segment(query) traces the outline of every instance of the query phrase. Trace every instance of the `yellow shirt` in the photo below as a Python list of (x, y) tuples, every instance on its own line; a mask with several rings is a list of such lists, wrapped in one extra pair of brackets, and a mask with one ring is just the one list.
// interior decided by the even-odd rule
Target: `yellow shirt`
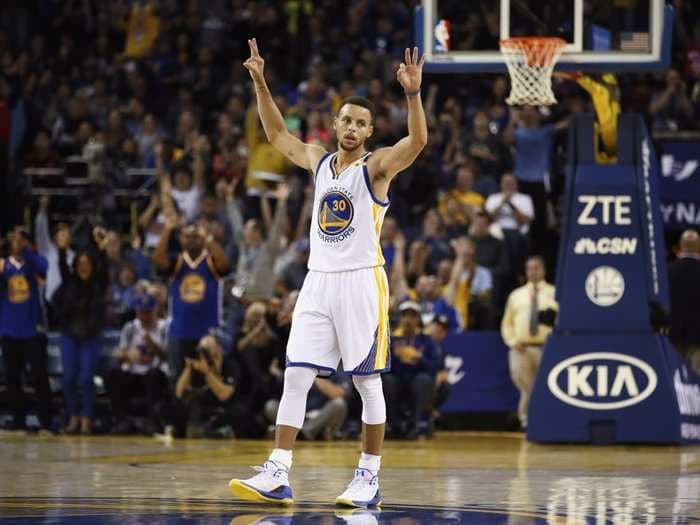
[[(501, 325), (501, 335), (506, 345), (512, 348), (518, 344), (533, 345), (542, 345), (551, 331), (551, 327), (539, 324), (535, 335), (530, 335), (530, 319), (533, 291), (533, 283), (528, 283), (512, 291), (508, 299)], [(558, 305), (555, 299), (555, 287), (543, 281), (537, 284), (537, 305), (539, 311), (550, 309), (558, 310)]]
[(454, 188), (440, 197), (438, 206), (438, 210), (443, 219), (447, 217), (449, 224), (468, 224), (470, 221), (468, 216), (461, 210), (456, 214), (452, 213), (448, 210), (448, 201), (452, 198), (456, 199), (461, 205), (468, 205), (478, 209), (482, 209), (485, 202), (484, 197), (479, 193), (472, 191), (462, 192)]
[(261, 171), (284, 175), (290, 166), (289, 162), (284, 155), (277, 150), (274, 146), (265, 140), (260, 140), (258, 133), (259, 131), (258, 115), (255, 108), (250, 108), (246, 116), (245, 136), (249, 152), (246, 185), (249, 188), (264, 188), (266, 184), (261, 180), (251, 175), (255, 172)]

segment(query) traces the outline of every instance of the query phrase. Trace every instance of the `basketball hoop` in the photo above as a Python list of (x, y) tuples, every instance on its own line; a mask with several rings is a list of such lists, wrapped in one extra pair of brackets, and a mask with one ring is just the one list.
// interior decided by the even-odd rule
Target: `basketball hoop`
[(553, 37), (519, 37), (500, 40), (500, 50), (508, 68), (511, 81), (511, 92), (505, 103), (512, 105), (529, 105), (534, 106), (551, 105), (557, 102), (551, 88), (551, 78), (554, 67), (560, 56), (566, 44), (564, 39)]

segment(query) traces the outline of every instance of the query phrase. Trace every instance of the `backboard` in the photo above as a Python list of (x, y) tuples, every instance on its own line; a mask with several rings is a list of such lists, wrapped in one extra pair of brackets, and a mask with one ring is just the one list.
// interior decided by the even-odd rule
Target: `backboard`
[(506, 68), (499, 50), (499, 40), (517, 36), (555, 36), (566, 39), (567, 45), (555, 69), (567, 71), (649, 71), (668, 68), (670, 63), (673, 8), (661, 0), (425, 0), (416, 8), (415, 23), (415, 40), (421, 51), (426, 54), (425, 72), (505, 72)]

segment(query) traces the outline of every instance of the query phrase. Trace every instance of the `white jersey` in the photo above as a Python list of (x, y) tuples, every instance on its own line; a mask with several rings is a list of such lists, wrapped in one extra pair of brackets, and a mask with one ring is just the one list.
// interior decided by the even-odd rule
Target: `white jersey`
[(335, 173), (333, 163), (338, 153), (324, 155), (316, 168), (314, 204), (310, 233), (310, 254), (308, 266), (311, 271), (334, 272), (348, 271), (385, 265), (380, 243), (380, 234), (385, 213), (389, 205), (388, 201), (380, 201), (372, 192), (366, 164), (369, 153), (348, 166), (341, 173)]

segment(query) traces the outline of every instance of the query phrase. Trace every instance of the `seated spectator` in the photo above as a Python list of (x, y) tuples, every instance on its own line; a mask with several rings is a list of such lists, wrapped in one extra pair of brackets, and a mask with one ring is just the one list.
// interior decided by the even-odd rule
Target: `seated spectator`
[[(351, 391), (349, 377), (343, 374), (336, 374), (329, 378), (317, 377), (308, 394), (306, 405), (306, 414), (300, 433), (308, 440), (314, 440), (321, 436), (324, 440), (332, 440), (346, 419), (348, 408), (347, 399)], [(273, 425), (276, 421), (279, 406), (279, 400), (268, 400), (265, 406), (265, 414), (268, 420)]]
[(451, 277), (444, 293), (447, 303), (453, 306), (459, 314), (462, 328), (472, 330), (485, 330), (493, 327), (491, 303), (492, 281), (491, 272), (487, 269), (476, 264), (475, 256), (476, 248), (474, 243), (466, 237), (461, 237), (452, 243), (457, 256), (452, 271)]
[[(136, 315), (135, 319), (126, 323), (121, 330), (119, 346), (115, 353), (119, 368), (111, 370), (107, 379), (107, 388), (109, 392), (114, 420), (113, 434), (129, 433), (133, 423), (127, 418), (132, 415), (146, 416), (147, 420), (143, 429), (147, 433), (152, 433), (154, 429), (154, 418), (153, 407), (167, 395), (167, 359), (165, 353), (167, 330), (167, 321), (156, 316), (156, 298), (146, 293), (141, 293), (133, 297), (131, 305)], [(134, 400), (141, 400), (138, 409), (133, 408)]]
[(491, 221), (489, 215), (483, 211), (476, 214), (470, 233), (470, 240), (474, 243), (476, 251), (475, 260), (477, 265), (487, 268), (491, 273), (493, 280), (493, 303), (498, 311), (502, 309), (505, 298), (505, 285), (507, 281), (509, 272), (509, 261), (507, 249), (503, 241), (493, 236), (490, 232)]
[(423, 219), (423, 226), (421, 235), (411, 245), (409, 249), (408, 276), (418, 276), (427, 273), (435, 273), (440, 260), (451, 257), (451, 250), (444, 229), (440, 215), (435, 209), (429, 209)]
[[(489, 196), (485, 204), (485, 210), (489, 215), (492, 221), (500, 227), (503, 233), (509, 256), (510, 268), (519, 269), (524, 267), (524, 261), (528, 251), (528, 239), (529, 225), (534, 218), (534, 210), (532, 200), (529, 196), (518, 192), (518, 181), (511, 173), (507, 173), (502, 176), (501, 183), (501, 192)], [(507, 289), (511, 289), (518, 281), (512, 278)], [(513, 275), (515, 279), (519, 276)]]
[(472, 222), (475, 215), (483, 206), (485, 201), (484, 196), (474, 191), (474, 174), (472, 168), (465, 164), (458, 168), (455, 187), (443, 195), (440, 200), (438, 208), (442, 218), (449, 217), (454, 222), (460, 225), (468, 226)]
[(450, 395), (452, 390), (452, 386), (449, 381), (449, 371), (447, 367), (447, 352), (444, 346), (444, 342), (449, 334), (450, 321), (447, 316), (441, 315), (435, 317), (430, 326), (429, 334), (440, 358), (439, 362), (440, 366), (436, 375), (434, 409), (434, 414), (439, 415), (439, 408), (446, 402)]
[(428, 436), (434, 397), (435, 379), (437, 372), (441, 367), (440, 356), (430, 337), (421, 331), (421, 307), (413, 301), (405, 301), (400, 306), (400, 324), (391, 337), (392, 367), (390, 372), (382, 375), (384, 392), (386, 397), (388, 432), (389, 436), (416, 439), (419, 435)]

